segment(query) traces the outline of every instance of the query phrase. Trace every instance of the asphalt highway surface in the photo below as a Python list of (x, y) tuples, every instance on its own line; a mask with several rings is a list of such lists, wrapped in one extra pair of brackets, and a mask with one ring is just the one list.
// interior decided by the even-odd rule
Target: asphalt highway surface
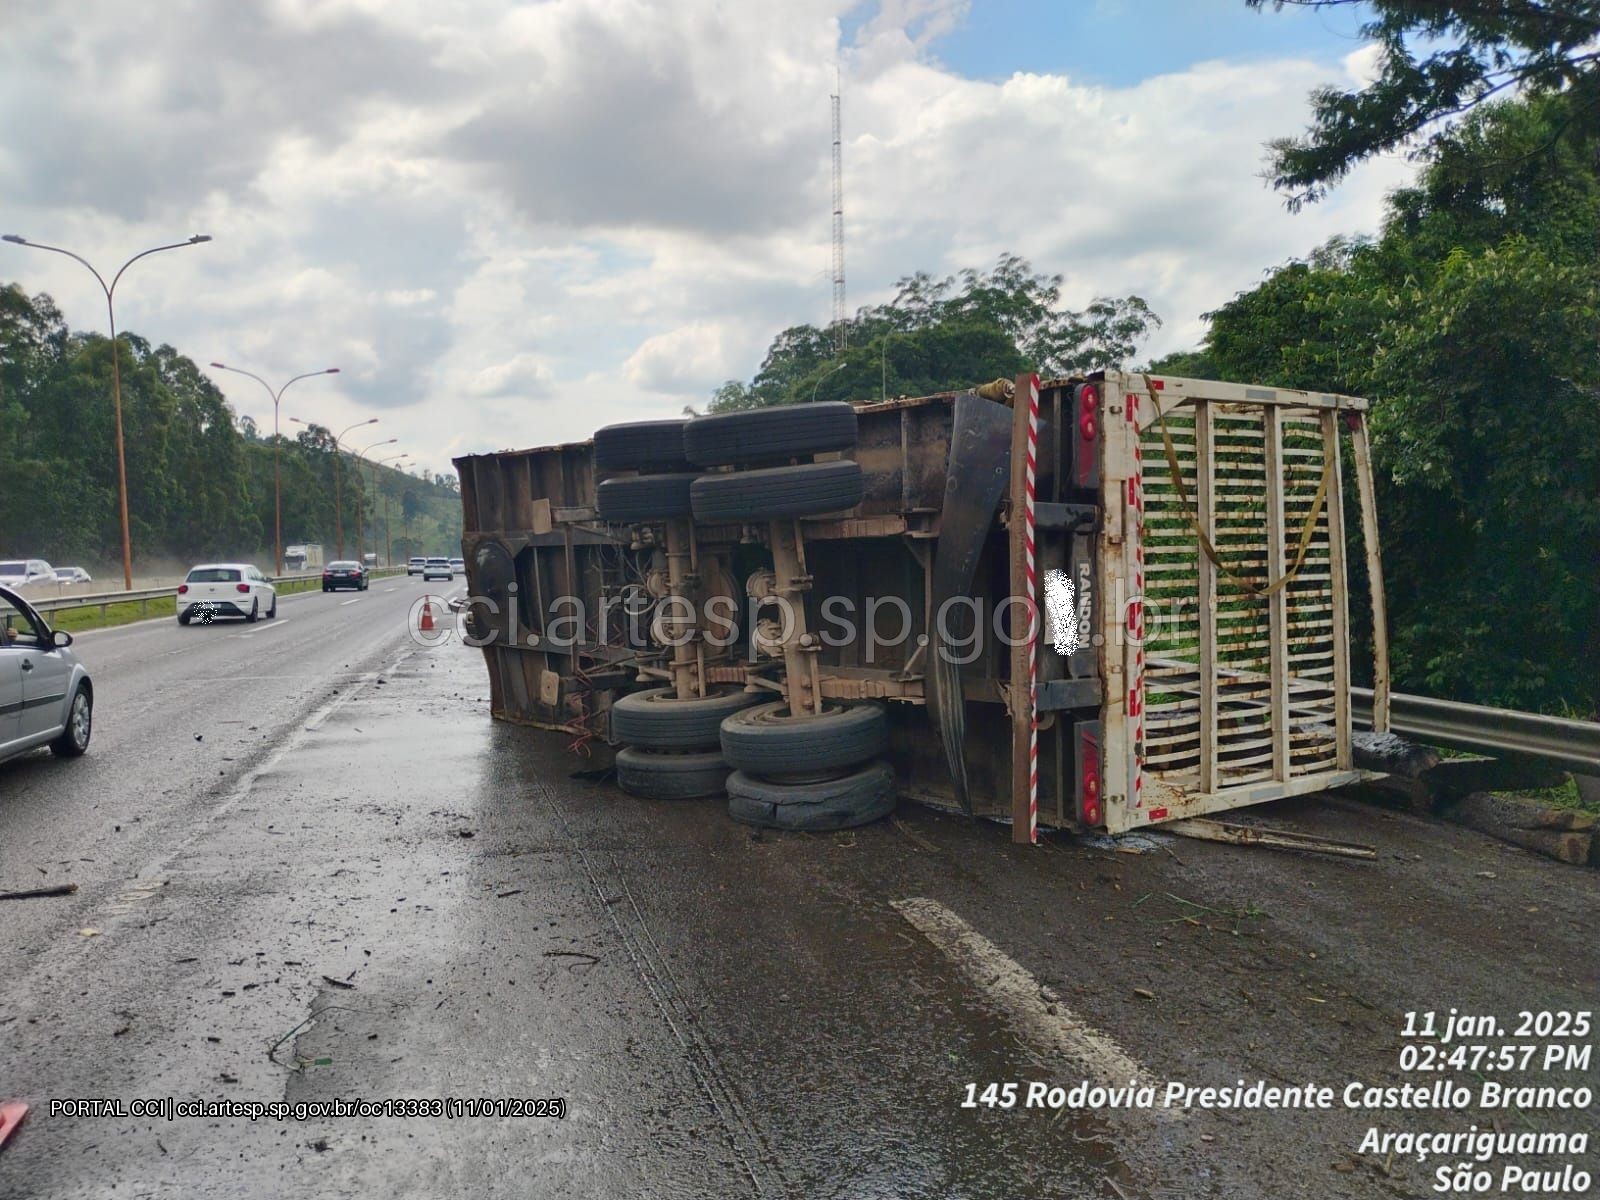
[[(972, 1103), (989, 1084), (1170, 1083), (1401, 1084), (1402, 1014), (1417, 1009), (1491, 1013), (1598, 1007), (1600, 874), (1555, 864), (1461, 828), (1340, 798), (1314, 797), (1259, 809), (1253, 820), (1378, 847), (1373, 863), (1156, 837), (1128, 851), (1052, 835), (1037, 849), (1009, 845), (1008, 830), (903, 803), (893, 819), (838, 835), (761, 834), (730, 822), (717, 801), (654, 805), (624, 796), (553, 734), (490, 721), (482, 656), (455, 643), (424, 649), (407, 632), (417, 598), (463, 590), (401, 577), (356, 592), (284, 598), (278, 620), (182, 628), (169, 618), (78, 638), (98, 691), (93, 745), (74, 763), (36, 754), (0, 766), (0, 891), (75, 882), (75, 895), (0, 903), (0, 1100), (23, 1099), (31, 1112), (0, 1152), (0, 1196), (951, 1197), (1432, 1196), (1432, 1164), (1355, 1153), (1368, 1127), (1593, 1126), (1586, 1114), (1322, 1111), (1162, 1111)], [(166, 1116), (165, 1100), (281, 1107)], [(384, 1115), (339, 1115), (355, 1101), (394, 1102)], [(1564, 1081), (1600, 1083), (1592, 1063)], [(118, 1100), (111, 1112), (59, 1102)]]

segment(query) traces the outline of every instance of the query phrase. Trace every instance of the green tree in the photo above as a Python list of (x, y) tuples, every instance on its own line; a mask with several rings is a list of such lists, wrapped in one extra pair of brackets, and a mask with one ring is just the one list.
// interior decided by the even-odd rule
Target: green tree
[(1600, 502), (1600, 136), (1567, 119), (1572, 98), (1564, 95), (1487, 106), (1470, 115), (1451, 138), (1433, 147), (1415, 184), (1391, 196), (1381, 237), (1365, 241), (1336, 241), (1281, 267), (1210, 314), (1206, 345), (1192, 356), (1220, 377), (1368, 396), (1396, 679), (1402, 688), (1445, 697), (1542, 709), (1600, 710)]
[(1570, 100), (1566, 118), (1587, 136), (1600, 130), (1600, 0), (1245, 0), (1251, 8), (1359, 9), (1366, 16), (1360, 32), (1380, 46), (1379, 77), (1359, 90), (1324, 87), (1312, 92), (1312, 124), (1304, 136), (1271, 142), (1273, 184), (1286, 194), (1291, 209), (1320, 197), (1357, 163), (1424, 137), (1434, 147), (1448, 143), (1454, 135), (1453, 121), (1489, 99), (1517, 92), (1534, 97), (1560, 95)]
[(728, 380), (713, 393), (709, 407), (712, 413), (782, 403), (933, 393), (966, 386), (1030, 368), (1049, 376), (1123, 364), (1159, 320), (1140, 297), (1097, 298), (1081, 312), (1061, 307), (1062, 277), (1037, 274), (1022, 258), (1007, 253), (989, 271), (968, 270), (940, 279), (921, 272), (898, 281), (895, 298), (885, 305), (860, 309), (844, 326), (845, 351), (836, 350), (836, 331), (805, 324), (784, 330), (774, 340), (750, 384)]
[[(154, 346), (136, 334), (124, 333), (114, 345), (101, 335), (71, 333), (48, 296), (31, 296), (12, 284), (0, 286), (0, 548), (7, 553), (37, 554), (57, 562), (111, 563), (120, 556), (120, 526), (111, 388), (111, 353), (116, 352), (121, 373), (131, 523), (136, 560), (238, 557), (269, 561), (273, 518), (273, 437), (263, 438), (248, 419), (237, 418), (217, 388), (193, 361), (170, 346)], [(328, 430), (312, 427), (298, 437), (275, 442), (282, 453), (284, 534), (287, 540), (334, 541), (336, 530), (333, 442)], [(460, 495), (449, 475), (418, 479), (380, 467), (376, 490), (368, 486), (368, 470), (344, 458), (346, 533), (353, 534), (358, 504), (375, 538), (382, 501), (395, 502), (402, 487), (414, 488), (416, 531), (442, 547), (460, 541)]]

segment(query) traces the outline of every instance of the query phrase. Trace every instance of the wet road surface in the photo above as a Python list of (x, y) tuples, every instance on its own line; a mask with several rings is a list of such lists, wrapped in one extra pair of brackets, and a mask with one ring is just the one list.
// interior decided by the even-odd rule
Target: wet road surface
[[(1398, 1083), (1399, 1015), (1408, 1008), (1594, 1007), (1596, 880), (1465, 831), (1335, 800), (1274, 806), (1275, 823), (1380, 846), (1377, 864), (1176, 841), (1139, 856), (1056, 839), (1035, 850), (1010, 846), (1006, 831), (905, 805), (891, 822), (830, 836), (759, 834), (730, 822), (716, 803), (647, 804), (580, 777), (561, 737), (488, 721), (481, 659), (457, 646), (417, 649), (403, 632), (421, 582), (380, 583), (355, 606), (342, 593), (283, 602), (283, 627), (146, 625), (80, 640), (101, 692), (94, 747), (78, 764), (37, 757), (0, 766), (0, 889), (74, 880), (76, 897), (9, 903), (0, 1001), (0, 1095), (26, 1098), (35, 1110), (0, 1155), (0, 1196), (761, 1196), (850, 1197), (1428, 1195), (1427, 1169), (1407, 1162), (1379, 1171), (1351, 1154), (1371, 1119), (1363, 1113), (1071, 1114), (962, 1108), (968, 1083), (1081, 1080), (1129, 1061), (1149, 1080)], [(50, 1099), (168, 1097), (244, 1101), (562, 1097), (567, 1116), (236, 1118), (50, 1117)]]

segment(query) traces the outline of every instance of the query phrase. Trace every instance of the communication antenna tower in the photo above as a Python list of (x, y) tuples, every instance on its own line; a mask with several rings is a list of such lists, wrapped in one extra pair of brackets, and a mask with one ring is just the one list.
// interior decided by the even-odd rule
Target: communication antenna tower
[(831, 97), (832, 131), (832, 320), (836, 351), (844, 351), (846, 343), (846, 305), (842, 184), (841, 88), (836, 70), (836, 88)]

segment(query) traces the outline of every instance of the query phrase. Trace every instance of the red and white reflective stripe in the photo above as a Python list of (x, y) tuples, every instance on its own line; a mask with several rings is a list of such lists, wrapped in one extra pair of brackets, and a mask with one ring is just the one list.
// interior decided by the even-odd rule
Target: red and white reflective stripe
[[(1127, 419), (1132, 427), (1133, 467), (1128, 486), (1133, 532), (1133, 591), (1127, 616), (1127, 630), (1133, 642), (1134, 659), (1130, 677), (1127, 711), (1132, 725), (1130, 743), (1132, 790), (1132, 808), (1139, 809), (1143, 803), (1144, 712), (1143, 701), (1145, 664), (1143, 651), (1145, 631), (1144, 608), (1144, 502), (1142, 456), (1139, 441), (1139, 394), (1129, 392), (1124, 400)], [(1159, 385), (1152, 381), (1151, 405), (1158, 412), (1154, 393)]]
[(1025, 575), (1028, 592), (1026, 610), (1027, 621), (1028, 693), (1030, 733), (1029, 758), (1029, 841), (1036, 844), (1038, 828), (1038, 766), (1037, 645), (1040, 623), (1039, 616), (1035, 542), (1036, 466), (1039, 414), (1039, 377), (1034, 375), (1030, 377), (1028, 398), (1029, 412), (1024, 489), (1024, 511)]

